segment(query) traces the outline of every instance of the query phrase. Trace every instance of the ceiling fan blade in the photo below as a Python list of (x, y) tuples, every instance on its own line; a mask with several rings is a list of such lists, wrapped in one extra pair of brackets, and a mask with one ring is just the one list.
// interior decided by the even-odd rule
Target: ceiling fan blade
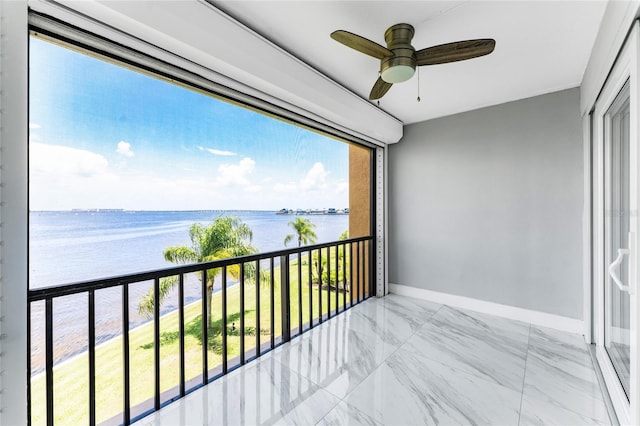
[(370, 100), (374, 100), (382, 98), (386, 94), (393, 84), (385, 82), (380, 76), (375, 83), (370, 93), (369, 98)]
[(386, 57), (390, 57), (394, 55), (392, 51), (372, 41), (358, 35), (342, 30), (338, 30), (331, 33), (331, 38), (349, 47), (373, 57), (378, 59), (382, 59)]
[(430, 65), (446, 63), (470, 59), (490, 54), (495, 48), (495, 39), (475, 39), (444, 44), (423, 49), (415, 52), (417, 66)]

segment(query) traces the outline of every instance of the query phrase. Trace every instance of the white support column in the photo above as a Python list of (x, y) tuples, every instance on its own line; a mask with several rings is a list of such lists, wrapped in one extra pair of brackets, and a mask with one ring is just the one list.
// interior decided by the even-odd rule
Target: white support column
[(388, 292), (388, 282), (386, 262), (387, 262), (387, 240), (386, 236), (387, 228), (387, 204), (386, 200), (387, 186), (387, 158), (386, 147), (377, 147), (375, 151), (376, 159), (375, 164), (376, 168), (375, 173), (376, 184), (375, 188), (376, 224), (375, 232), (376, 244), (376, 293), (378, 297), (384, 297)]
[(592, 289), (593, 282), (592, 275), (593, 268), (592, 263), (593, 258), (592, 253), (592, 202), (593, 198), (592, 187), (593, 178), (592, 173), (592, 118), (590, 113), (583, 116), (583, 189), (584, 193), (583, 208), (583, 312), (582, 316), (584, 324), (584, 336), (587, 343), (591, 344), (593, 339), (592, 326), (593, 322), (592, 303), (593, 290)]
[(27, 238), (28, 196), (27, 182), (28, 114), (28, 4), (24, 1), (0, 1), (0, 296), (0, 315), (1, 320), (0, 349), (0, 424), (17, 425), (27, 424), (27, 361), (29, 354), (27, 347)]

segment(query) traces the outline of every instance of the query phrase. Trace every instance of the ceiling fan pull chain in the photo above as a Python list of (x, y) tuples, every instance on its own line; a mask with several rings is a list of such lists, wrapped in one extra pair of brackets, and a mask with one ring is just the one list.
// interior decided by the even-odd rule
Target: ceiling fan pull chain
[(419, 102), (421, 101), (420, 94), (420, 69), (418, 69), (417, 74), (417, 81), (418, 91), (417, 102)]

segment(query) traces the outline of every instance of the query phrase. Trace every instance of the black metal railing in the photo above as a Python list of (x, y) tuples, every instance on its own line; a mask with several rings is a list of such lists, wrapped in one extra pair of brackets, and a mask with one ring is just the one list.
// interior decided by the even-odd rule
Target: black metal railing
[[(373, 237), (364, 237), (303, 247), (65, 285), (28, 290), (29, 345), (32, 355), (29, 360), (29, 418), (31, 424), (45, 423), (51, 425), (58, 419), (81, 421), (85, 423), (129, 424), (223, 375), (375, 294), (373, 260)], [(121, 329), (100, 343), (95, 329), (100, 316), (95, 312), (98, 305), (104, 310), (106, 305), (114, 311), (119, 304)], [(136, 314), (132, 307), (143, 283), (153, 293), (152, 319), (131, 321)], [(67, 334), (87, 336), (76, 351), (66, 355), (67, 362), (77, 364), (63, 366), (63, 356), (57, 353), (56, 337), (65, 340), (58, 328), (72, 329)], [(76, 324), (62, 324), (65, 319), (56, 314), (56, 306), (64, 304), (78, 309), (86, 303), (86, 320)], [(108, 342), (123, 356), (107, 370), (118, 374), (117, 380), (97, 374)], [(175, 309), (164, 309), (159, 302), (162, 282), (168, 279), (174, 280), (176, 289), (171, 297), (178, 300)], [(65, 368), (82, 375), (84, 382), (76, 387), (82, 393), (81, 398), (71, 395), (72, 390), (55, 385), (64, 380)], [(131, 364), (143, 362), (147, 358), (132, 359), (131, 353), (140, 348), (153, 349), (153, 369), (140, 376), (144, 366)], [(102, 398), (97, 398), (98, 380), (105, 384), (102, 393), (118, 393), (121, 397), (120, 407), (101, 407)], [(193, 368), (195, 353), (186, 341), (194, 336), (202, 345), (195, 374)], [(118, 288), (121, 294), (110, 302), (98, 303), (104, 292), (114, 293)], [(153, 389), (153, 397), (141, 397), (132, 386), (133, 381), (139, 389)], [(179, 371), (174, 381), (167, 371), (175, 367)], [(152, 342), (146, 345), (138, 341), (152, 335)], [(73, 413), (62, 403), (72, 399)], [(216, 292), (215, 277), (219, 274), (220, 287)], [(211, 320), (219, 315), (219, 324), (214, 327)], [(34, 335), (36, 329), (42, 330), (40, 337)], [(187, 296), (187, 287), (196, 293)]]

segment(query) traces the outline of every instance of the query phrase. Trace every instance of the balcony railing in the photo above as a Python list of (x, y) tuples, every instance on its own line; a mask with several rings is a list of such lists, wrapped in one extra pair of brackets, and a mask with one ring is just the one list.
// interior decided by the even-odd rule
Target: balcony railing
[[(65, 285), (29, 290), (29, 345), (31, 349), (29, 383), (29, 419), (31, 424), (52, 424), (60, 420), (75, 423), (129, 424), (258, 357), (374, 294), (373, 237), (363, 237), (322, 244)], [(153, 299), (153, 315), (146, 321), (136, 313), (140, 289), (150, 289)], [(164, 309), (159, 302), (162, 280), (172, 280), (176, 288), (166, 298), (177, 306)], [(72, 309), (85, 309), (86, 318), (67, 324), (65, 313)], [(79, 340), (78, 350), (64, 352), (66, 344), (58, 343), (68, 338)], [(97, 308), (111, 312), (110, 320), (101, 320)], [(113, 311), (121, 323), (113, 331)], [(75, 377), (70, 385), (64, 375)], [(107, 331), (97, 333), (97, 324)], [(120, 402), (114, 408), (114, 394)], [(144, 351), (153, 351), (147, 360)]]

